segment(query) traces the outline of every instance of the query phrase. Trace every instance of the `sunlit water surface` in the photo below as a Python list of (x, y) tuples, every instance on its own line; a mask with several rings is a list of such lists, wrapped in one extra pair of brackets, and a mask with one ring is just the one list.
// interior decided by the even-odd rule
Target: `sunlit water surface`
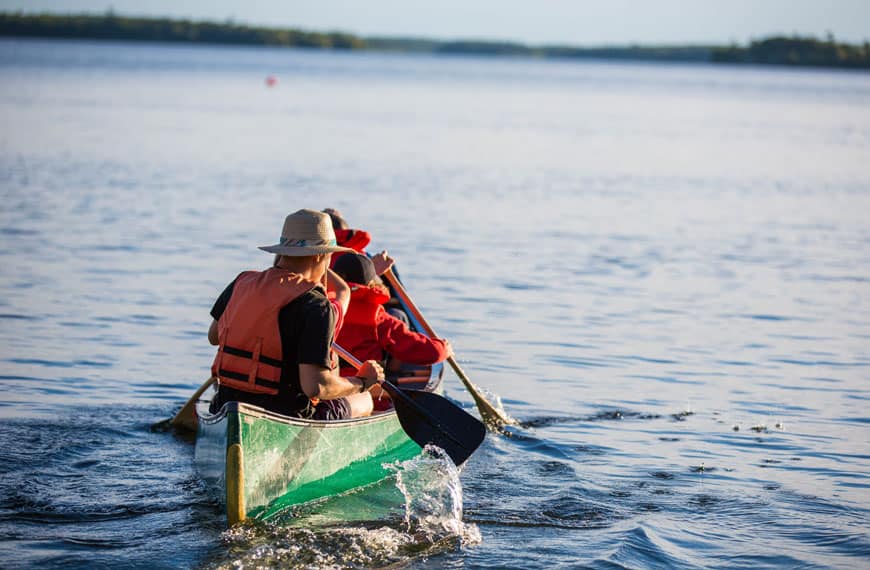
[[(870, 561), (870, 429), (870, 75), (837, 72), (682, 65), (645, 65), (328, 53), (292, 50), (2, 40), (0, 44), (0, 509), (0, 558), (7, 567), (349, 567), (482, 568), (861, 567)], [(299, 509), (276, 521), (226, 530), (219, 504), (207, 494), (194, 470), (192, 442), (148, 429), (152, 422), (170, 416), (205, 378), (213, 353), (205, 338), (213, 298), (242, 269), (265, 267), (271, 260), (255, 247), (277, 239), (284, 214), (302, 207), (336, 207), (396, 257), (407, 286), (437, 331), (451, 339), (465, 371), (525, 424), (507, 436), (491, 434), (458, 478), (436, 458), (395, 466), (397, 477), (360, 492)], [(446, 395), (472, 410), (472, 400), (451, 375)], [(273, 89), (263, 84), (269, 73), (280, 79)]]

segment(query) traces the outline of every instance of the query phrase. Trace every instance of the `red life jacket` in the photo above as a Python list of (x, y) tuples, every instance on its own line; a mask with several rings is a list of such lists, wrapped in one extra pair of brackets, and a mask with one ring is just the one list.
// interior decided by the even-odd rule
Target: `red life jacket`
[[(357, 358), (362, 361), (371, 360), (380, 361), (384, 360), (384, 351), (379, 342), (377, 326), (381, 316), (385, 311), (382, 305), (390, 299), (390, 295), (377, 289), (356, 284), (349, 284), (351, 288), (351, 301), (336, 343), (348, 350)], [(341, 373), (352, 376), (356, 374), (356, 370), (348, 367), (343, 367)]]
[[(447, 357), (446, 344), (440, 339), (430, 338), (422, 334), (411, 331), (402, 321), (388, 314), (382, 305), (390, 299), (389, 294), (385, 290), (350, 283), (352, 292), (350, 304), (336, 342), (362, 361), (371, 360), (382, 361), (388, 353), (401, 361), (418, 364), (431, 364), (442, 361)], [(344, 366), (341, 371), (342, 376), (351, 376), (357, 374), (354, 367)]]
[(360, 253), (364, 253), (364, 249), (371, 241), (371, 235), (366, 231), (358, 229), (340, 229), (335, 230), (336, 240), (340, 246), (351, 248)]
[[(371, 241), (371, 234), (363, 230), (357, 229), (334, 229), (338, 245), (350, 248), (360, 253), (365, 253), (365, 248)], [(333, 254), (330, 263), (331, 269), (339, 257), (345, 253), (339, 252)]]
[(273, 267), (264, 271), (250, 271), (240, 274), (235, 282), (230, 300), (218, 322), (219, 348), (212, 366), (212, 374), (219, 378), (219, 384), (234, 389), (257, 394), (278, 395), (283, 362), (281, 338), (278, 316), (281, 309), (295, 299), (314, 288), (315, 284), (288, 270)]

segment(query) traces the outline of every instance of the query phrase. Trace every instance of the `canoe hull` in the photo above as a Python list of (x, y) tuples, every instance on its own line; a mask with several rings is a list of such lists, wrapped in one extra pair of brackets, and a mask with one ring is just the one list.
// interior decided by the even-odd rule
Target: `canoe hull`
[[(226, 502), (227, 519), (231, 525), (250, 517), (265, 519), (293, 505), (341, 493), (377, 482), (391, 474), (385, 465), (419, 456), (422, 450), (404, 431), (394, 411), (379, 412), (369, 417), (327, 422), (286, 417), (245, 403), (229, 402), (213, 415), (208, 409), (215, 393), (213, 388), (196, 405), (197, 425), (196, 464), (201, 476)], [(441, 393), (443, 363), (428, 366), (403, 365), (394, 381), (403, 387)], [(404, 304), (414, 331), (425, 330)]]
[(421, 448), (405, 434), (395, 413), (391, 412), (350, 420), (325, 422), (284, 417), (247, 404), (230, 402), (216, 414), (201, 413), (199, 419), (196, 452), (196, 463), (201, 476), (211, 487), (221, 490), (226, 502), (228, 522), (232, 524), (249, 517), (267, 518), (293, 505), (344, 492), (379, 481), (391, 473), (384, 464), (410, 459), (420, 454)]

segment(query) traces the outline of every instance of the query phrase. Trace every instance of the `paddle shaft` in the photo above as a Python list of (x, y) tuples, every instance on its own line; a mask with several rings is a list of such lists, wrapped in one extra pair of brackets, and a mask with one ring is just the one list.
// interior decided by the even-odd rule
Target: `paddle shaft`
[(195, 409), (196, 404), (201, 395), (211, 386), (216, 382), (217, 378), (212, 376), (201, 385), (174, 417), (156, 423), (151, 426), (151, 430), (156, 430), (163, 431), (168, 426), (179, 429), (190, 431), (197, 431), (198, 421)]
[[(494, 423), (498, 425), (517, 424), (516, 420), (508, 417), (502, 412), (489, 403), (467, 376), (453, 356), (449, 356), (447, 360), (474, 400), (483, 419), (488, 423)], [(430, 337), (438, 338), (431, 326), (430, 326), (391, 269), (388, 269), (382, 276), (388, 281), (404, 304)]]
[[(337, 353), (355, 368), (359, 370), (362, 365), (362, 360), (353, 355), (350, 351), (338, 344), (332, 342), (332, 348), (334, 348)], [(420, 407), (400, 390), (390, 382), (384, 380), (384, 384), (391, 386), (399, 393), (401, 398), (412, 405), (416, 408)], [(425, 410), (420, 410), (427, 417), (434, 420)], [(392, 396), (392, 391), (390, 391), (390, 395)]]

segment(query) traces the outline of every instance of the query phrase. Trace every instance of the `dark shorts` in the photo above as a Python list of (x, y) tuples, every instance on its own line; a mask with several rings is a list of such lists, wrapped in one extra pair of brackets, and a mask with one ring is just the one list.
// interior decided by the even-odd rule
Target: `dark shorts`
[[(240, 391), (220, 385), (218, 393), (211, 403), (210, 411), (215, 414), (224, 403), (231, 401), (245, 402), (284, 415), (295, 417), (308, 417), (311, 408), (303, 409), (284, 406), (275, 396), (251, 393)], [(346, 419), (351, 417), (351, 408), (345, 397), (334, 400), (322, 401), (314, 408), (314, 413), (310, 418), (318, 420), (329, 420)], [(310, 405), (308, 398), (300, 398), (306, 405)]]
[(339, 399), (321, 401), (315, 408), (315, 412), (312, 419), (324, 421), (347, 419), (351, 417), (351, 408), (349, 402), (344, 398), (337, 398)]

